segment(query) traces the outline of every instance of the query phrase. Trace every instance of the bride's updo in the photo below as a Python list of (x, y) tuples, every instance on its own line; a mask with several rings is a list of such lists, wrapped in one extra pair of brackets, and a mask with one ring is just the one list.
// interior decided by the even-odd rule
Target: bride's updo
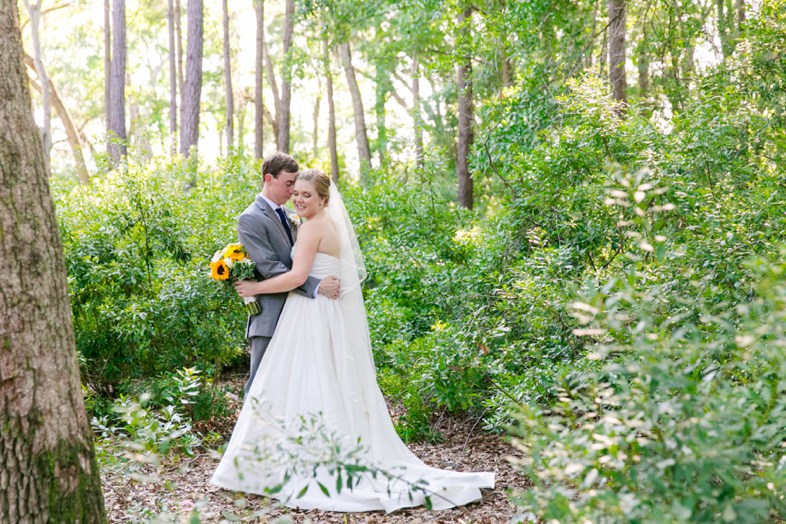
[(329, 192), (331, 181), (328, 175), (316, 168), (301, 171), (297, 176), (295, 180), (302, 180), (312, 182), (319, 197), (324, 198), (324, 204), (327, 205), (329, 198)]

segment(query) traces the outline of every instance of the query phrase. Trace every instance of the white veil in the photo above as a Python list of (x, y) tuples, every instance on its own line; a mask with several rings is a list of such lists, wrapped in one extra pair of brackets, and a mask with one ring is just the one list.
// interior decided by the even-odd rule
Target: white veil
[(338, 233), (341, 263), (339, 276), (341, 293), (340, 300), (348, 342), (345, 354), (364, 370), (363, 376), (371, 378), (376, 385), (376, 375), (365, 308), (362, 293), (361, 284), (367, 275), (363, 257), (354, 228), (340, 194), (335, 184), (331, 180), (327, 210), (328, 215), (332, 220)]

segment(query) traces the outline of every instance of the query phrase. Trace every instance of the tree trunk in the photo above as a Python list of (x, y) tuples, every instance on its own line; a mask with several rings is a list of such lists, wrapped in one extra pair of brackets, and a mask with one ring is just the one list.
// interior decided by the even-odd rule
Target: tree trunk
[(330, 65), (327, 36), (323, 36), (323, 49), (325, 72), (327, 87), (328, 109), (329, 115), (328, 146), (331, 162), (331, 166), (330, 175), (334, 183), (338, 183), (339, 177), (339, 168), (336, 141), (336, 125), (334, 99), (333, 90), (332, 75)]
[(724, 8), (725, 0), (716, 0), (717, 12), (717, 19), (719, 36), (721, 43), (721, 48), (724, 59), (731, 54), (731, 48), (728, 28), (726, 20), (727, 18)]
[(261, 160), (264, 156), (264, 99), (263, 95), (264, 83), (264, 0), (255, 0), (256, 4), (255, 6), (257, 26), (256, 31), (255, 81), (255, 118), (254, 122), (255, 134), (255, 157)]
[(375, 109), (377, 137), (375, 145), (375, 149), (378, 155), (380, 166), (385, 166), (387, 162), (387, 139), (386, 116), (386, 109), (385, 107), (388, 93), (390, 89), (389, 73), (386, 69), (384, 59), (378, 58), (375, 62), (375, 94), (376, 92)]
[(168, 0), (168, 22), (169, 44), (169, 74), (170, 92), (169, 115), (170, 127), (169, 125), (171, 143), (170, 150), (170, 154), (174, 155), (177, 150), (177, 66), (175, 36), (175, 17), (174, 4), (173, 0)]
[(638, 73), (639, 97), (648, 97), (650, 86), (650, 74), (649, 76), (650, 58), (647, 43), (647, 38), (646, 27), (643, 32), (642, 38), (635, 50)]
[(424, 167), (424, 159), (422, 119), (421, 114), (420, 89), (420, 83), (419, 60), (417, 50), (413, 50), (412, 55), (412, 82), (413, 104), (412, 110), (413, 116), (416, 159), (416, 168), (421, 171)]
[(609, 76), (612, 87), (612, 98), (618, 102), (625, 103), (627, 99), (626, 88), (625, 62), (626, 48), (625, 36), (626, 26), (626, 0), (609, 0), (608, 8), (609, 10)]
[(227, 156), (231, 155), (234, 147), (234, 131), (233, 127), (234, 113), (234, 106), (231, 75), (231, 55), (229, 41), (229, 16), (227, 4), (227, 0), (222, 0), (223, 16), (223, 43), (224, 65), (224, 76), (226, 92), (226, 127), (227, 149)]
[[(181, 22), (182, 17), (180, 0), (174, 0), (174, 9), (176, 37), (177, 64), (178, 78), (178, 84), (181, 109), (183, 104), (184, 88), (185, 84), (184, 75), (182, 41)], [(182, 133), (182, 120), (180, 123)]]
[[(472, 64), (470, 55), (465, 55), (459, 68), (457, 76), (458, 100), (458, 139), (456, 171), (457, 175), (457, 199), (459, 205), (468, 209), (473, 209), (473, 181), (469, 171), (468, 160), (471, 145), (473, 141), (473, 132), (472, 125), (473, 119)], [(458, 17), (460, 36), (459, 40), (468, 46), (471, 36), (471, 21), (472, 11), (470, 7), (465, 7)]]
[(351, 52), (348, 42), (342, 42), (338, 47), (340, 56), (345, 72), (353, 104), (355, 130), (355, 134), (361, 166), (361, 173), (371, 167), (371, 154), (367, 134), (361, 95), (356, 81), (355, 72), (351, 62)]
[[(90, 183), (90, 179), (83, 153), (82, 141), (78, 131), (69, 112), (63, 103), (50, 77), (49, 82), (49, 91), (51, 95), (52, 104), (57, 112), (66, 130), (69, 143), (71, 147), (75, 162), (76, 169), (81, 183), (87, 185)], [(25, 54), (24, 60), (26, 64), (30, 69), (35, 70), (34, 59)], [(30, 83), (37, 91), (41, 92), (41, 86), (30, 78)]]
[(81, 389), (62, 247), (53, 203), (50, 195), (41, 139), (31, 111), (28, 78), (24, 65), (17, 1), (0, 2), (0, 107), (0, 229), (3, 240), (0, 244), (0, 262), (4, 269), (0, 274), (0, 340), (3, 348), (0, 354), (0, 432), (0, 522), (27, 523), (79, 522), (83, 524), (106, 523), (106, 518), (91, 430), (86, 416)]
[(189, 0), (187, 11), (188, 26), (187, 31), (187, 45), (186, 72), (182, 103), (181, 126), (181, 139), (180, 152), (185, 157), (189, 157), (192, 145), (196, 150), (198, 144), (200, 100), (202, 83), (203, 22), (203, 5), (202, 0)]
[[(111, 127), (111, 116), (110, 112), (111, 102), (111, 38), (110, 9), (110, 0), (104, 0), (104, 95), (105, 123), (106, 135), (109, 136)], [(107, 153), (109, 153), (109, 142), (107, 142)]]
[(245, 133), (246, 99), (241, 97), (241, 102), (237, 114), (237, 124), (236, 153), (242, 158), (245, 154), (245, 146), (244, 141)]
[(286, 0), (285, 21), (283, 40), (283, 54), (281, 92), (280, 108), (277, 111), (279, 137), (278, 142), (279, 151), (286, 153), (290, 153), (290, 113), (292, 84), (291, 80), (292, 58), (290, 53), (292, 41), (294, 24), (294, 0)]
[(501, 83), (503, 88), (509, 87), (512, 85), (511, 76), (511, 65), (509, 60), (504, 45), (500, 51), (501, 75)]
[(280, 145), (279, 124), (278, 116), (280, 112), (281, 102), (276, 77), (273, 68), (272, 60), (271, 60), (268, 47), (266, 41), (263, 41), (264, 54), (265, 54), (266, 69), (268, 76), (269, 82), (274, 99), (274, 108), (277, 114), (273, 115), (269, 114), (269, 119), (273, 128), (276, 142), (276, 147), (277, 151), (281, 151)]
[(108, 138), (110, 142), (109, 150), (112, 161), (115, 165), (120, 162), (121, 158), (127, 154), (125, 116), (125, 83), (126, 47), (125, 0), (114, 0), (112, 6), (113, 10), (112, 25), (114, 29), (112, 33), (112, 58), (110, 100), (110, 134)]
[(313, 132), (312, 136), (313, 142), (313, 156), (316, 158), (318, 155), (318, 143), (319, 117), (321, 101), (322, 96), (320, 91), (317, 95), (316, 101), (314, 106), (313, 117)]
[(52, 145), (51, 126), (51, 106), (48, 76), (45, 70), (43, 63), (42, 49), (39, 30), (40, 24), (42, 4), (43, 0), (38, 0), (35, 4), (31, 4), (28, 0), (23, 1), (30, 15), (31, 31), (31, 35), (33, 46), (33, 55), (35, 62), (35, 69), (41, 82), (41, 92), (43, 115), (43, 120), (40, 132), (44, 154), (44, 165), (47, 174), (51, 174), (50, 165), (50, 154)]
[(737, 32), (739, 35), (742, 31), (742, 26), (745, 22), (746, 14), (745, 4), (744, 0), (736, 0), (737, 20)]

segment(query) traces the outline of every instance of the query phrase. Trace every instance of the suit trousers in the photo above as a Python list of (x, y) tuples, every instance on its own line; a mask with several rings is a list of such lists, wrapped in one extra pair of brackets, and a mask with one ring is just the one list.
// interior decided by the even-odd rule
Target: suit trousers
[(266, 350), (271, 340), (271, 337), (252, 337), (248, 339), (251, 350), (250, 369), (250, 376), (245, 387), (245, 391), (244, 402), (247, 395)]

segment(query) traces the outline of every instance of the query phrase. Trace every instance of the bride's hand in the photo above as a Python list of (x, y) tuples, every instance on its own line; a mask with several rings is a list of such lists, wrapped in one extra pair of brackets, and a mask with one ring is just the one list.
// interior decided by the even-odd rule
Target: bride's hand
[(235, 289), (240, 297), (249, 297), (253, 296), (257, 294), (254, 289), (254, 284), (257, 282), (250, 280), (242, 280), (244, 281), (239, 281), (234, 284)]

